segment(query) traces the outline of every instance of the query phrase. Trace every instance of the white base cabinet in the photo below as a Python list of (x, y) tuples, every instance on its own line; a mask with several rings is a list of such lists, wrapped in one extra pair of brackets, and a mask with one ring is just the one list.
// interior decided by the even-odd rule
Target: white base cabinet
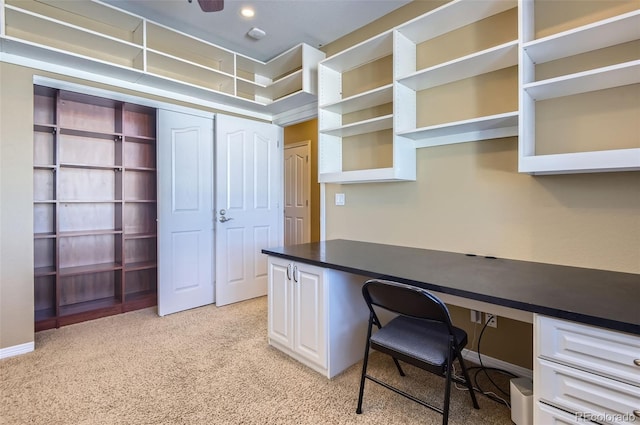
[(268, 332), (269, 344), (329, 378), (333, 377), (360, 360), (363, 356), (368, 316), (367, 308), (361, 293), (361, 287), (365, 279), (357, 276), (276, 257), (269, 257), (268, 302)]
[(534, 395), (535, 399), (534, 424), (561, 423), (582, 423), (590, 421), (608, 424), (628, 424), (640, 420), (640, 336), (627, 334), (542, 316), (537, 316), (535, 322), (536, 329), (534, 377)]

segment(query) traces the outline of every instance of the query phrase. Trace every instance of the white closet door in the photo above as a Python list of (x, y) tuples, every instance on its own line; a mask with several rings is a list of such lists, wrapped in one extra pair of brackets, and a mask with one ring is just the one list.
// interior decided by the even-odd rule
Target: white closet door
[(213, 235), (214, 224), (213, 173), (213, 119), (165, 110), (158, 110), (158, 133), (157, 137), (158, 173), (158, 312), (161, 316), (214, 302), (214, 266)]
[(267, 256), (260, 252), (263, 248), (283, 245), (281, 196), (282, 180), (282, 128), (276, 125), (222, 115), (216, 115), (216, 212), (217, 216), (216, 233), (216, 305), (223, 305), (267, 294), (268, 267)]

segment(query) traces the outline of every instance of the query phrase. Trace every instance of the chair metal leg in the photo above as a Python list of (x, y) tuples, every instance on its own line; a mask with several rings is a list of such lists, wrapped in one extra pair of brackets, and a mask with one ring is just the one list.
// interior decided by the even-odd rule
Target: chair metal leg
[(453, 340), (451, 340), (449, 346), (449, 355), (447, 361), (446, 379), (445, 388), (445, 396), (443, 408), (443, 420), (442, 425), (448, 425), (448, 418), (450, 401), (450, 397), (452, 376), (452, 364), (454, 356)]
[(466, 366), (462, 357), (460, 350), (458, 348), (457, 353), (457, 357), (461, 367), (465, 381), (471, 397), (473, 405), (475, 409), (479, 409), (479, 407), (474, 390), (469, 377)]
[(367, 335), (364, 355), (363, 362), (360, 385), (358, 401), (356, 412), (358, 414), (362, 414), (362, 404), (363, 400), (364, 388), (366, 377), (366, 373), (368, 362), (369, 353), (370, 347), (370, 341), (372, 330), (373, 321), (372, 317), (370, 317)]
[(397, 359), (394, 356), (393, 360), (398, 370), (400, 375), (404, 377), (405, 376), (406, 376)]

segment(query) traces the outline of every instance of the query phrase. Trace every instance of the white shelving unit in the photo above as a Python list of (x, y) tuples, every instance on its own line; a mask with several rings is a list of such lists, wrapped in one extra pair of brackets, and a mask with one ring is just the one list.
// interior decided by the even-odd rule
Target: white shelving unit
[(420, 114), (417, 97), (423, 91), (518, 65), (518, 40), (515, 38), (498, 45), (493, 45), (478, 51), (421, 69), (418, 64), (418, 50), (421, 44), (517, 7), (516, 0), (502, 1), (483, 1), (455, 0), (397, 27), (396, 31), (395, 46), (396, 63), (395, 70), (395, 103), (398, 107), (398, 112), (395, 117), (394, 128), (397, 135), (415, 140), (417, 148), (514, 136), (518, 133), (518, 112), (514, 110), (426, 126), (419, 126), (418, 119)]
[[(615, 56), (604, 67), (597, 61), (595, 66), (577, 71), (572, 70), (550, 77), (537, 78), (537, 68), (545, 64), (557, 63), (567, 58), (588, 54), (597, 55), (600, 50), (623, 45), (640, 39), (640, 9), (622, 12), (606, 10), (606, 4), (599, 13), (593, 13), (592, 22), (537, 38), (536, 8), (538, 4), (533, 0), (520, 0), (522, 11), (520, 21), (521, 32), (520, 73), (519, 77), (521, 121), (519, 135), (519, 171), (534, 174), (548, 174), (640, 170), (640, 136), (636, 135), (628, 148), (595, 150), (573, 151), (557, 153), (537, 153), (537, 146), (542, 142), (550, 142), (555, 146), (562, 146), (563, 140), (544, 141), (537, 136), (537, 126), (542, 124), (536, 121), (538, 102), (597, 92), (601, 94), (618, 87), (637, 85), (640, 81), (640, 57), (629, 61), (626, 56), (619, 59)], [(616, 133), (616, 123), (608, 122), (612, 135)], [(589, 120), (586, 116), (576, 116), (575, 120)]]
[[(394, 136), (392, 132), (393, 126), (393, 114), (369, 112), (378, 107), (393, 103), (393, 81), (384, 81), (373, 88), (367, 87), (353, 94), (344, 96), (343, 77), (348, 73), (362, 69), (375, 62), (393, 56), (393, 31), (387, 31), (320, 62), (319, 67), (319, 179), (320, 183), (355, 183), (389, 181), (415, 180), (415, 146), (412, 140)], [(388, 160), (388, 166), (350, 170), (344, 169), (343, 158), (343, 151), (348, 151), (350, 142), (349, 137), (358, 136), (376, 138), (374, 133), (390, 131), (389, 141), (391, 156)], [(349, 114), (356, 115), (355, 121), (344, 119)], [(388, 73), (392, 77), (392, 69)]]
[(47, 68), (52, 64), (71, 69), (173, 92), (254, 112), (261, 116), (273, 116), (301, 108), (306, 108), (317, 101), (317, 63), (325, 57), (324, 53), (305, 44), (300, 44), (266, 62), (258, 61), (98, 1), (22, 0), (0, 0), (0, 52), (3, 60), (11, 61), (12, 57), (27, 59), (29, 66)]
[[(478, 49), (427, 67), (420, 64), (421, 45), (498, 14), (517, 8), (517, 0), (476, 1), (470, 0), (455, 0), (320, 62), (319, 124), (320, 140), (320, 182), (346, 183), (415, 180), (415, 148), (514, 136), (518, 135), (519, 114), (515, 109), (489, 113), (483, 115), (424, 126), (419, 125), (418, 95), (427, 90), (518, 65), (518, 44), (515, 12), (511, 15), (513, 19), (513, 31), (498, 42), (481, 42)], [(374, 142), (373, 133), (385, 130), (390, 131), (392, 162), (390, 167), (352, 170), (344, 170), (342, 154), (349, 143), (346, 137), (371, 133)], [(392, 56), (392, 82), (344, 97), (343, 75), (387, 56)], [(344, 122), (347, 116), (389, 103), (393, 104), (393, 113), (371, 117), (366, 115), (354, 122)]]

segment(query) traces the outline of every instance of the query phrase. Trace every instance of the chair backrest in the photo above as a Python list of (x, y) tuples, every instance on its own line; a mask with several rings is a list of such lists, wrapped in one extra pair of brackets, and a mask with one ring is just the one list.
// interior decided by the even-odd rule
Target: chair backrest
[(420, 319), (431, 320), (447, 324), (451, 331), (452, 325), (449, 312), (445, 304), (438, 298), (424, 289), (413, 286), (386, 280), (373, 279), (365, 282), (362, 289), (363, 295), (371, 313), (375, 315), (375, 312), (372, 306), (377, 306), (389, 311), (402, 315)]

